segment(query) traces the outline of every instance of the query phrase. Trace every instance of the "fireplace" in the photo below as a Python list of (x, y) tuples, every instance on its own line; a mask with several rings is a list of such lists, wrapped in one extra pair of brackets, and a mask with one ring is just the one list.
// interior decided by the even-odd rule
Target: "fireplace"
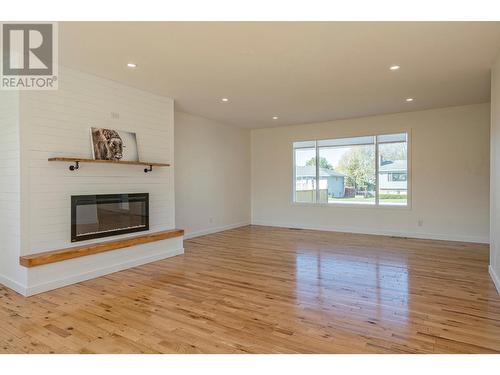
[(74, 242), (129, 233), (149, 230), (149, 194), (145, 193), (138, 194), (118, 194), (96, 195), (83, 195), (71, 197), (71, 241)]

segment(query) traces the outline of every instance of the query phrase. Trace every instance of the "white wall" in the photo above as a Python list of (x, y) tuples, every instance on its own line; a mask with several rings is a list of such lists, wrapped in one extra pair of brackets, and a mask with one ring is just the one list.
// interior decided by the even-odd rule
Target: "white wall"
[(491, 133), (490, 137), (491, 141), (490, 179), (490, 272), (492, 278), (496, 285), (498, 291), (500, 292), (500, 191), (499, 193), (500, 185), (500, 56), (496, 61), (492, 68), (491, 95)]
[(175, 149), (176, 171), (175, 187), (176, 193), (176, 222), (178, 227), (186, 230), (186, 238), (249, 224), (250, 220), (250, 134), (249, 130), (225, 125), (200, 117), (176, 111), (175, 116)]
[(26, 269), (20, 266), (18, 261), (20, 250), (20, 158), (19, 109), (19, 92), (7, 91), (0, 91), (0, 208), (0, 282), (16, 290), (20, 290), (26, 282)]
[[(48, 162), (47, 158), (61, 156), (91, 158), (90, 126), (112, 128), (136, 133), (141, 160), (170, 163), (174, 162), (174, 135), (173, 100), (136, 89), (105, 79), (62, 67), (59, 72), (59, 89), (55, 91), (23, 91), (20, 96), (20, 107), (21, 213), (21, 237), (20, 254), (25, 255), (102, 241), (101, 239), (71, 243), (70, 226), (70, 199), (72, 195), (118, 193), (136, 193), (145, 192), (150, 194), (150, 232), (175, 228), (174, 168), (154, 168), (153, 172), (145, 174), (142, 166), (122, 166), (98, 164), (81, 164), (80, 169), (72, 172), (68, 168), (70, 163)], [(24, 294), (32, 294), (132, 266), (182, 253), (182, 239), (172, 239), (126, 249), (27, 269), (27, 277)], [(112, 111), (120, 115), (118, 119), (111, 115)], [(113, 238), (138, 235), (134, 233)]]
[[(489, 103), (335, 121), (313, 124), (253, 130), (251, 134), (252, 140), (252, 223), (256, 224), (329, 230), (482, 242), (489, 242)], [(409, 131), (411, 139), (411, 161), (412, 197), (411, 208), (352, 207), (300, 205), (292, 205), (292, 141), (368, 135), (380, 132), (396, 132)], [(418, 226), (418, 220), (423, 220), (423, 226)]]

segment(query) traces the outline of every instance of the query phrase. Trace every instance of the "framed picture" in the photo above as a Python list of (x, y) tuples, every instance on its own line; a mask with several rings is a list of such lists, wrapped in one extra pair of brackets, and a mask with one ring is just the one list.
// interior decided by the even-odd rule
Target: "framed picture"
[(104, 160), (127, 161), (139, 161), (136, 134), (131, 132), (109, 129), (91, 127), (91, 140), (94, 160)]

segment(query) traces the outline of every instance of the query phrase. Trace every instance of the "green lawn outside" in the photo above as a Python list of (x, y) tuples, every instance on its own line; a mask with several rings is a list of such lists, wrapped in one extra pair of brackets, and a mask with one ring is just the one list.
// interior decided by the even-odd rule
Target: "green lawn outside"
[[(328, 197), (328, 203), (342, 203), (363, 204), (375, 204), (375, 197), (366, 198), (363, 196), (357, 196), (350, 198), (334, 198)], [(400, 198), (382, 199), (378, 200), (380, 204), (392, 204), (405, 205), (407, 202), (406, 196), (401, 196)]]
[(366, 198), (363, 196), (355, 196), (357, 197), (345, 198), (333, 198), (329, 197), (328, 199), (329, 203), (336, 202), (342, 203), (343, 202), (348, 203), (346, 202), (357, 203), (368, 203), (372, 202), (372, 203), (376, 202), (374, 197)]

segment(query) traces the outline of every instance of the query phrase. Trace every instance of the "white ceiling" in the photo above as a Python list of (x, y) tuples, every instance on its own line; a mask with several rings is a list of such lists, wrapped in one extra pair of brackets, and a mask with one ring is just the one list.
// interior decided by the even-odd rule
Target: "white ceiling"
[[(210, 22), (147, 22), (143, 23), (125, 22), (65, 22), (59, 24), (60, 62), (64, 65), (86, 71), (175, 99), (177, 109), (241, 127), (256, 128), (323, 121), (336, 119), (483, 102), (490, 98), (490, 67), (500, 48), (500, 22), (315, 22)], [(390, 71), (389, 66), (395, 64), (401, 65), (400, 71)], [(128, 62), (137, 63), (137, 69), (126, 68)], [(221, 97), (229, 97), (229, 103), (221, 103)], [(412, 103), (405, 102), (405, 97), (415, 97)], [(271, 120), (274, 115), (280, 116), (278, 120)]]

